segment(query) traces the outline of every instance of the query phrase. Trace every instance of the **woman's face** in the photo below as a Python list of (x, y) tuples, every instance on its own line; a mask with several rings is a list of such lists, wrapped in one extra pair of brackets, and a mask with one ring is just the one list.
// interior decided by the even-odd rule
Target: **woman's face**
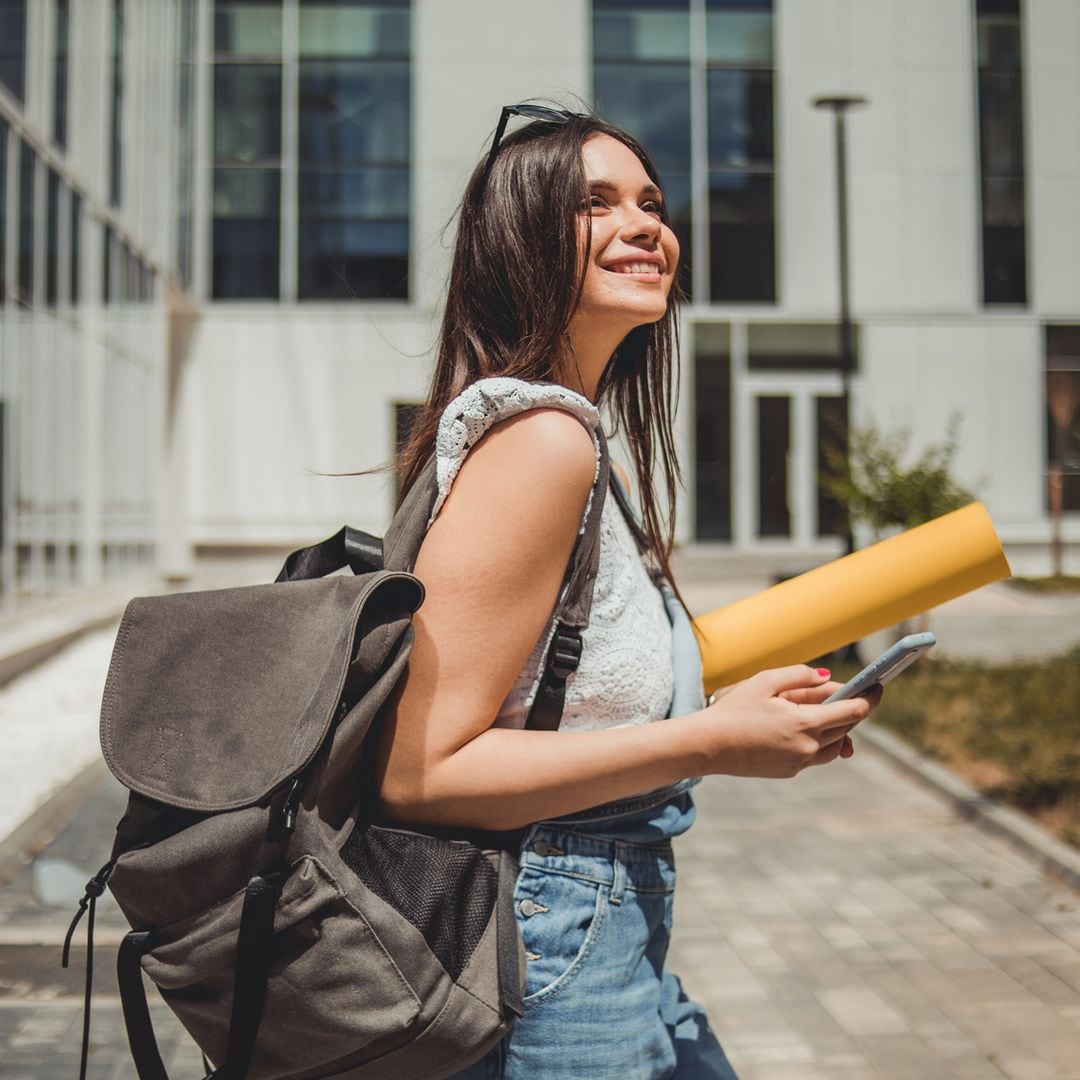
[[(661, 221), (659, 212), (663, 197), (636, 155), (625, 144), (603, 133), (589, 138), (582, 147), (584, 171), (590, 190), (591, 245), (584, 254), (587, 262), (583, 291), (574, 320), (599, 318), (623, 323), (626, 333), (633, 327), (658, 321), (664, 315), (678, 263), (680, 245), (671, 229)], [(588, 243), (582, 218), (582, 249)]]

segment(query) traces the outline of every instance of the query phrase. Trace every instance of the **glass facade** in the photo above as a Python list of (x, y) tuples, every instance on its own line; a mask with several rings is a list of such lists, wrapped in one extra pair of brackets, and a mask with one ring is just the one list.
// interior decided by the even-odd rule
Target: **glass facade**
[(685, 279), (712, 301), (775, 301), (775, 266), (773, 112), (773, 16), (771, 0), (593, 0), (594, 97), (599, 113), (637, 136), (654, 157), (660, 170), (687, 267), (700, 262)]
[(59, 277), (59, 223), (62, 183), (58, 173), (48, 168), (47, 175), (46, 225), (45, 252), (45, 304), (49, 307), (55, 307), (58, 297)]
[(286, 0), (276, 3), (221, 0), (215, 5), (213, 239), (211, 296), (215, 299), (287, 299), (407, 298), (410, 236), (410, 12), (408, 2), (352, 0)]
[(706, 24), (710, 297), (714, 300), (769, 301), (775, 300), (775, 266), (773, 112), (773, 33), (771, 0), (706, 0)]
[(69, 0), (56, 0), (54, 29), (55, 37), (53, 64), (53, 139), (59, 147), (65, 147), (67, 141), (68, 87), (69, 27)]
[(18, 188), (17, 192), (18, 220), (16, 267), (16, 299), (23, 307), (31, 307), (34, 301), (35, 265), (35, 183), (37, 168), (37, 158), (32, 148), (28, 143), (18, 140), (19, 151), (18, 162)]
[(4, 119), (0, 116), (0, 306), (7, 301), (8, 287), (7, 260), (6, 256), (7, 248), (7, 190), (9, 129)]
[(196, 31), (196, 0), (180, 0), (177, 11), (179, 50), (177, 70), (177, 148), (176, 233), (173, 271), (180, 286), (188, 290), (193, 284), (193, 254), (195, 203), (195, 145)]
[(282, 4), (278, 3), (216, 3), (214, 28), (213, 247), (212, 294), (215, 299), (276, 299), (280, 294), (280, 252), (282, 124)]
[(977, 69), (983, 282), (982, 297), (985, 304), (1025, 304), (1027, 300), (1024, 122), (1024, 102), (1020, 0), (976, 0)]
[(695, 422), (695, 538), (706, 541), (731, 541), (733, 537), (732, 516), (732, 369), (730, 325), (724, 323), (710, 323), (695, 326), (694, 379)]
[[(0, 1), (0, 77), (13, 96), (22, 96), (22, 84), (52, 90), (51, 108), (32, 118), (6, 102), (0, 103), (0, 607), (17, 611), (71, 590), (147, 571), (152, 566), (157, 523), (157, 489), (163, 377), (159, 313), (154, 310), (156, 271), (146, 247), (155, 237), (136, 238), (129, 230), (136, 222), (115, 220), (111, 206), (122, 194), (120, 171), (122, 72), (125, 56), (156, 57), (172, 14), (169, 5), (147, 7), (125, 41), (122, 3), (107, 4), (112, 33), (87, 66), (99, 80), (97, 121), (106, 162), (102, 190), (88, 195), (55, 149), (63, 149), (70, 133), (68, 104), (69, 0), (55, 0), (53, 31), (25, 55), (26, 5)], [(143, 101), (163, 101), (172, 67), (144, 62), (135, 85)], [(161, 190), (165, 159), (146, 146), (135, 146), (136, 163), (149, 192)], [(82, 264), (90, 246), (93, 265)]]
[(298, 295), (302, 299), (360, 296), (405, 297), (408, 289), (410, 80), (409, 69), (409, 12), (406, 4), (311, 3), (300, 0), (299, 61), (298, 185), (299, 201)]
[(27, 7), (27, 0), (0, 0), (0, 83), (20, 102), (24, 99), (25, 89)]
[(683, 285), (689, 293), (692, 289), (693, 233), (692, 229), (690, 9), (687, 0), (655, 0), (651, 2), (593, 0), (593, 54), (594, 102), (603, 117), (633, 133), (646, 146), (659, 169), (671, 220), (681, 245)]
[(109, 194), (111, 203), (115, 206), (120, 204), (123, 193), (123, 155), (124, 45), (125, 37), (124, 0), (112, 0), (111, 112), (110, 152), (109, 165)]
[(1048, 479), (1047, 491), (1049, 507), (1053, 505), (1055, 485), (1059, 488), (1062, 511), (1080, 511), (1080, 324), (1059, 324), (1045, 326), (1047, 444), (1046, 451)]

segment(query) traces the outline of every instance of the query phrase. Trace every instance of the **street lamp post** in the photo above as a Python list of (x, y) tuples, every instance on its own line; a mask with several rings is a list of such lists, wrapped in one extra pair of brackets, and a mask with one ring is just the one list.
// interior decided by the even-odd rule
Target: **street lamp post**
[[(842, 384), (842, 404), (845, 421), (845, 468), (850, 471), (850, 418), (851, 378), (854, 368), (853, 329), (850, 312), (849, 281), (846, 137), (845, 118), (848, 110), (868, 104), (868, 100), (862, 96), (835, 95), (815, 98), (812, 102), (814, 108), (832, 110), (834, 119), (838, 246), (839, 292), (840, 361)], [(850, 555), (854, 550), (854, 537), (849, 511), (845, 507), (845, 552)]]
[[(842, 385), (842, 409), (844, 420), (844, 468), (850, 481), (850, 450), (851, 378), (854, 368), (853, 330), (850, 312), (849, 282), (846, 140), (845, 116), (848, 110), (868, 104), (868, 100), (862, 96), (834, 95), (818, 97), (812, 100), (813, 108), (832, 110), (834, 118), (838, 248), (839, 295), (840, 362)], [(852, 554), (855, 549), (854, 536), (849, 506), (845, 506), (845, 554)], [(857, 644), (853, 642), (841, 653), (843, 661), (857, 665), (860, 663)]]

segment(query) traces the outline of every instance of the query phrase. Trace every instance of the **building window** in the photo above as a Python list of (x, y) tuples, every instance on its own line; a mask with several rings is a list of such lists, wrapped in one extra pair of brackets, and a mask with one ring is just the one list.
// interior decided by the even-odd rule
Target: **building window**
[(56, 306), (58, 294), (59, 256), (59, 228), (60, 202), (62, 186), (59, 175), (50, 168), (47, 173), (45, 258), (45, 304), (50, 307)]
[(34, 274), (35, 194), (36, 157), (30, 145), (20, 141), (18, 207), (17, 264), (16, 296), (21, 305), (31, 307), (34, 300)]
[(25, 70), (27, 7), (26, 0), (0, 0), (0, 81), (18, 101), (23, 102), (25, 91)]
[(180, 286), (189, 288), (192, 281), (192, 257), (194, 210), (194, 161), (195, 153), (194, 130), (196, 69), (195, 34), (196, 0), (181, 0), (178, 13), (180, 48), (177, 93), (177, 149), (178, 157), (175, 274)]
[(7, 270), (6, 266), (7, 234), (7, 216), (6, 212), (7, 198), (8, 126), (0, 116), (0, 304), (4, 303), (7, 296)]
[(219, 0), (215, 8), (215, 131), (213, 297), (217, 299), (268, 298), (300, 299), (407, 298), (410, 245), (410, 14), (408, 0), (286, 0), (276, 3), (242, 3), (237, 0)]
[[(840, 325), (833, 323), (777, 323), (755, 322), (748, 325), (747, 338), (748, 347), (747, 366), (749, 371), (808, 372), (842, 372)], [(859, 343), (859, 327), (852, 326), (852, 372), (858, 371)]]
[(116, 245), (115, 236), (110, 226), (103, 224), (102, 262), (101, 279), (103, 304), (108, 305), (112, 302), (116, 294), (115, 285), (115, 264), (114, 249)]
[(299, 15), (299, 108), (298, 143), (299, 240), (298, 295), (300, 299), (366, 297), (405, 298), (408, 288), (409, 214), (409, 12), (407, 6), (382, 3), (312, 3), (301, 0)]
[(771, 301), (775, 299), (774, 175), (773, 134), (773, 33), (771, 0), (706, 0), (706, 18), (710, 295), (713, 300)]
[(109, 164), (110, 176), (109, 180), (110, 202), (115, 206), (120, 204), (123, 191), (122, 177), (123, 167), (122, 142), (123, 136), (123, 79), (124, 57), (124, 0), (113, 0), (112, 9), (112, 87), (111, 110), (111, 146)]
[(68, 90), (69, 22), (69, 0), (56, 0), (55, 17), (54, 77), (53, 86), (54, 95), (53, 106), (53, 139), (61, 148), (66, 147), (67, 138)]
[(1048, 506), (1053, 509), (1056, 496), (1054, 488), (1059, 486), (1061, 510), (1080, 511), (1080, 324), (1067, 325), (1049, 325), (1045, 327), (1047, 427)]
[[(598, 112), (642, 139), (660, 168), (685, 259), (704, 259), (692, 277), (713, 301), (773, 301), (775, 297), (774, 159), (773, 110), (773, 17), (771, 0), (593, 0), (594, 91)], [(694, 207), (692, 177), (698, 177), (706, 198)], [(691, 250), (694, 236), (709, 252)], [(691, 226), (694, 213), (703, 219)]]
[(212, 296), (217, 299), (279, 298), (281, 187), (282, 72), (281, 53), (282, 10), (279, 3), (217, 3), (215, 9), (213, 239)]
[(845, 506), (830, 493), (830, 481), (837, 481), (843, 474), (848, 442), (848, 416), (844, 397), (835, 395), (815, 395), (814, 403), (815, 443), (817, 449), (816, 474), (816, 533), (817, 537), (846, 536), (848, 528), (848, 517)]
[(80, 250), (82, 199), (78, 192), (72, 191), (69, 220), (69, 299), (72, 306), (78, 305), (80, 292)]
[(757, 537), (790, 537), (791, 531), (789, 459), (791, 455), (791, 397), (787, 395), (759, 395), (757, 399), (757, 457), (758, 465), (757, 506)]
[(598, 111), (611, 122), (633, 133), (647, 148), (661, 174), (669, 213), (681, 247), (682, 282), (689, 293), (692, 256), (690, 15), (687, 0), (673, 3), (626, 0), (593, 0), (594, 98)]
[(977, 62), (983, 277), (983, 303), (988, 304), (1024, 304), (1027, 300), (1023, 91), (1020, 0), (976, 0)]
[(698, 540), (732, 541), (732, 404), (730, 327), (726, 324), (701, 324), (695, 327), (694, 401), (695, 406), (695, 535)]

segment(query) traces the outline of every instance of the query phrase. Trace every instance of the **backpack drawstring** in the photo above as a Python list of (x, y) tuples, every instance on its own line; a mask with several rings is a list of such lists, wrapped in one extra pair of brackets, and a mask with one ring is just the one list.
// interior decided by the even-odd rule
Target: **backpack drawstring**
[(64, 942), (61, 961), (63, 969), (69, 966), (71, 944), (75, 930), (83, 915), (87, 914), (87, 949), (85, 979), (83, 1029), (79, 1079), (85, 1080), (88, 1058), (92, 985), (93, 981), (93, 933), (97, 900), (104, 892), (115, 861), (111, 861), (104, 866), (86, 883), (84, 895), (68, 929)]

